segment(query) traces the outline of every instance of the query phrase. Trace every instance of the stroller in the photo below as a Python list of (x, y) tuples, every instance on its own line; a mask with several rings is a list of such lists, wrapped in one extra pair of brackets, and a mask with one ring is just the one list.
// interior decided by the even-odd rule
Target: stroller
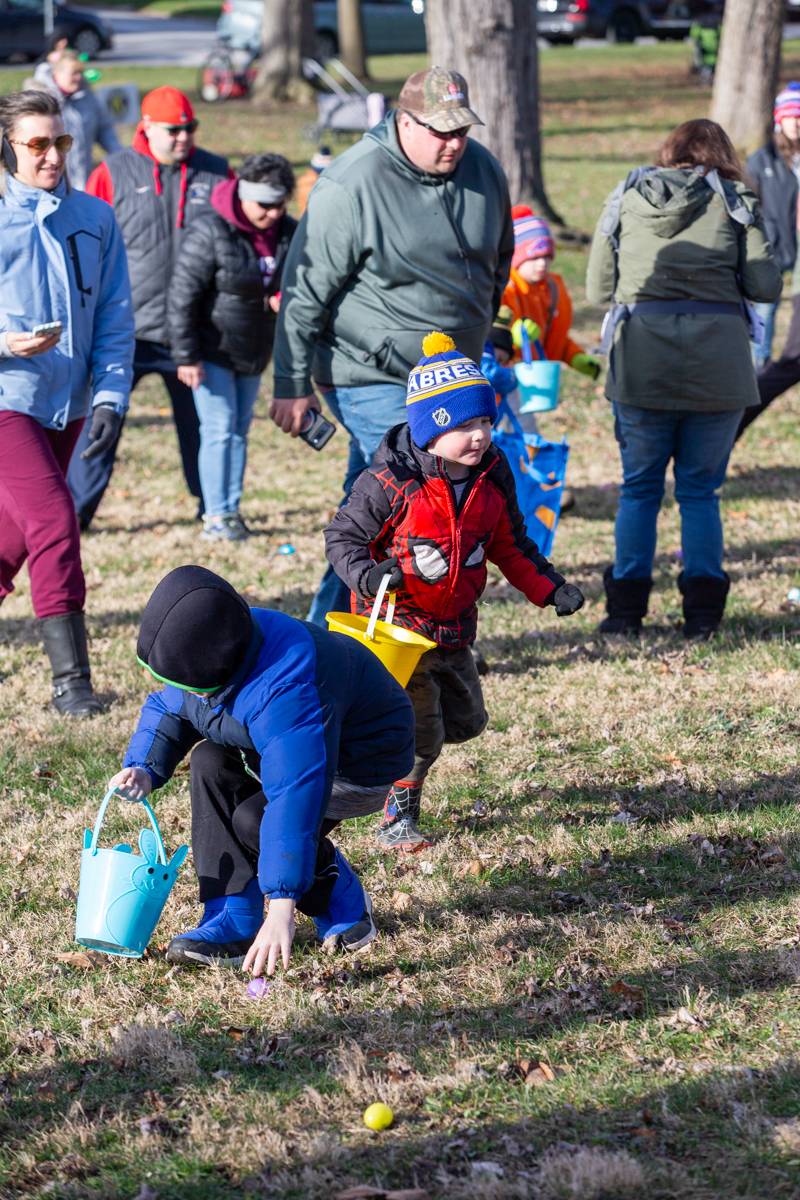
[(386, 99), (382, 94), (369, 92), (362, 82), (338, 59), (332, 59), (326, 66), (335, 68), (336, 76), (315, 59), (303, 58), (302, 65), (305, 77), (319, 85), (318, 106), (318, 122), (304, 131), (309, 140), (318, 140), (323, 133), (342, 133), (366, 131), (381, 121), (386, 112)]
[(251, 90), (257, 70), (256, 63), (258, 51), (241, 48), (233, 48), (222, 42), (214, 46), (206, 59), (199, 68), (197, 90), (200, 97), (205, 103), (215, 103), (227, 100), (247, 97)]

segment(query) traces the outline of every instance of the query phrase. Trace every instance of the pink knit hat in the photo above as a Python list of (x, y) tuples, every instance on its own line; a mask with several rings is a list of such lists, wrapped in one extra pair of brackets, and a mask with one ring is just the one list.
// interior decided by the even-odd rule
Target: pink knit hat
[(544, 257), (555, 257), (555, 246), (550, 227), (544, 219), (534, 215), (531, 209), (523, 205), (516, 205), (511, 210), (514, 235), (514, 252), (512, 260), (512, 268), (516, 268), (529, 259)]
[(775, 127), (778, 128), (782, 120), (787, 117), (800, 117), (800, 83), (790, 82), (778, 95), (775, 100), (773, 113)]

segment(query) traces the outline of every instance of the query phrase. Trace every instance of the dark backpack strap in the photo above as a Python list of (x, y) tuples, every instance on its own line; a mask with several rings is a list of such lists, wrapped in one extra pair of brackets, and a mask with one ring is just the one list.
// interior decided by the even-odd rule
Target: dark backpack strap
[(747, 207), (731, 183), (721, 178), (716, 170), (712, 170), (705, 173), (704, 178), (708, 185), (722, 200), (729, 218), (737, 224), (746, 227), (755, 224), (756, 217)]
[(615, 294), (618, 282), (619, 232), (621, 221), (621, 207), (624, 194), (629, 188), (635, 186), (642, 178), (658, 169), (653, 166), (642, 166), (633, 169), (614, 189), (608, 199), (599, 227), (600, 232), (607, 238), (611, 245), (613, 254), (614, 272), (612, 295)]

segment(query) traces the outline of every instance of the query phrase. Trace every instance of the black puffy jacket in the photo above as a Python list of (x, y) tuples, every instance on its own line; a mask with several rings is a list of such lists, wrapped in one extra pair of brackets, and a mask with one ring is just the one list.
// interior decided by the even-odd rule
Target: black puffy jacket
[(258, 256), (248, 237), (216, 212), (198, 221), (184, 233), (169, 290), (168, 323), (173, 358), (179, 366), (207, 360), (242, 374), (260, 374), (268, 364), (272, 353), (276, 316), (269, 307), (268, 298), (279, 291), (283, 264), (297, 221), (285, 214), (281, 220), (274, 273), (265, 291)]
[(746, 163), (746, 174), (760, 200), (763, 223), (775, 257), (782, 271), (790, 270), (794, 267), (798, 249), (797, 230), (798, 181), (792, 169), (787, 166), (782, 156), (772, 141), (749, 156)]

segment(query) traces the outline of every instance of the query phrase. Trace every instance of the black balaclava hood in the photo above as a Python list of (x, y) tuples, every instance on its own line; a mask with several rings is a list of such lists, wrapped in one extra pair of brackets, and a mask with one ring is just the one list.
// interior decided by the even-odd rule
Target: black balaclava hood
[(137, 660), (160, 681), (187, 690), (210, 693), (218, 690), (229, 682), (243, 662), (254, 630), (248, 604), (227, 581), (206, 568), (195, 565), (185, 565), (172, 570), (158, 584), (144, 608), (137, 645)]

